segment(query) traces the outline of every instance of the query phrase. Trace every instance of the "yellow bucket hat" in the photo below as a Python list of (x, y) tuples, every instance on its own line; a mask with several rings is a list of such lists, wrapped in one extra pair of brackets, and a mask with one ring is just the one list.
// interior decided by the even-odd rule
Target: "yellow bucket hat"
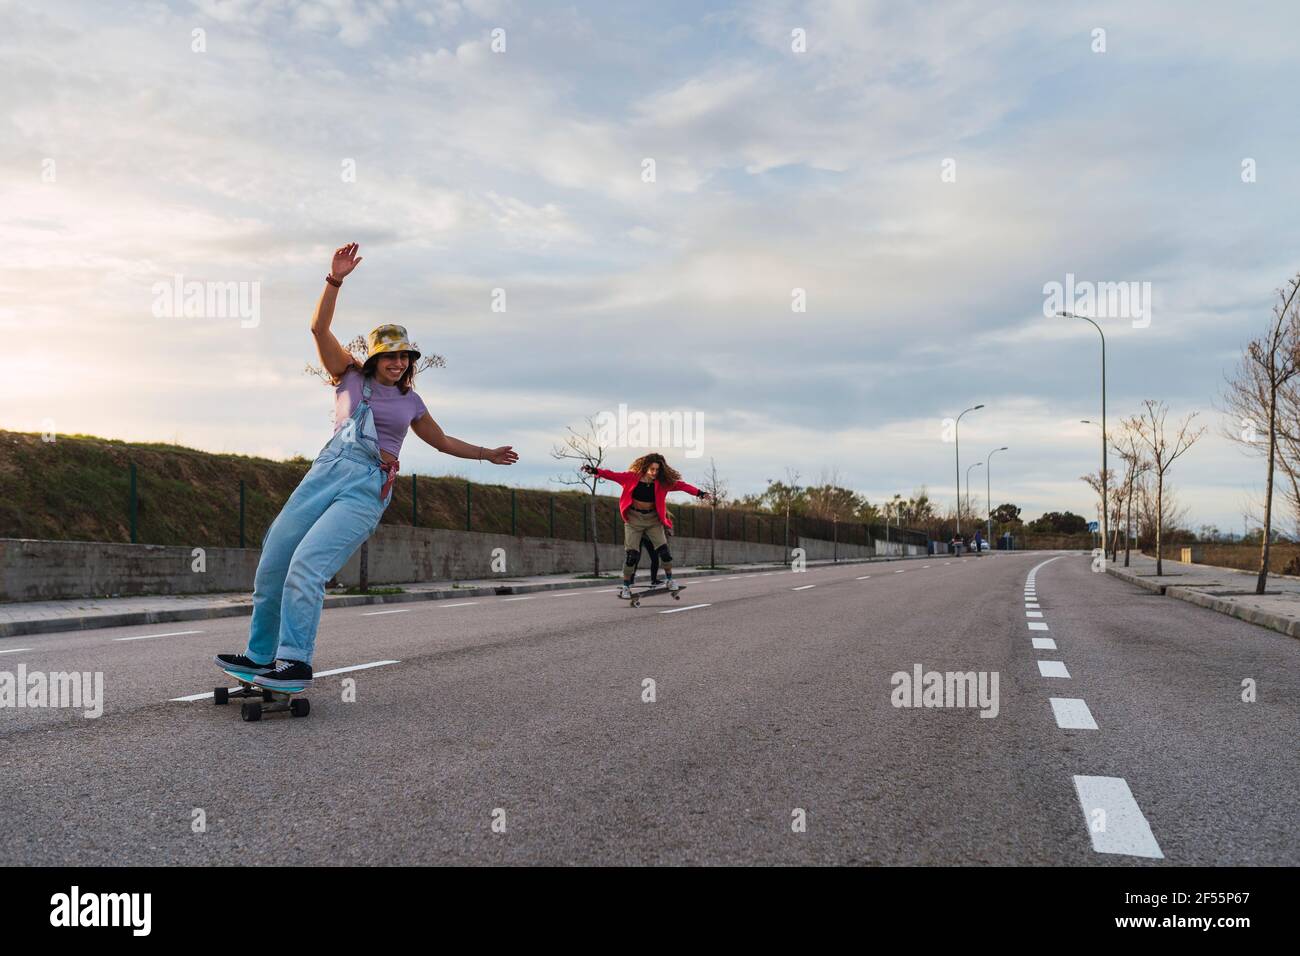
[(368, 333), (368, 349), (367, 358), (384, 353), (405, 351), (410, 353), (410, 360), (413, 364), (421, 355), (410, 343), (405, 327), (393, 324), (385, 324), (376, 327)]

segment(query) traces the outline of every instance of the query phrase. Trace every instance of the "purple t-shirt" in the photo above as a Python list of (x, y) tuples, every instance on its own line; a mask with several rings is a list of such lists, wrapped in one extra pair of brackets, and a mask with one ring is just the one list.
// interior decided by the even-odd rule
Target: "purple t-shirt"
[[(372, 378), (370, 403), (381, 449), (397, 457), (410, 424), (425, 414), (427, 410), (421, 398), (413, 388), (404, 395), (396, 385), (385, 385)], [(349, 366), (336, 390), (336, 399), (334, 433), (338, 432), (348, 420), (361, 400), (364, 375), (354, 366)]]

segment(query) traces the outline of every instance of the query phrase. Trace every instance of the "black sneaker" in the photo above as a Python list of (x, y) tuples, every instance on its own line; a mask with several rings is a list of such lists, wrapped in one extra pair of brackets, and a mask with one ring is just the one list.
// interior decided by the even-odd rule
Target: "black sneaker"
[(269, 673), (275, 668), (274, 660), (265, 664), (258, 664), (243, 654), (220, 654), (215, 656), (214, 660), (217, 665), (224, 670), (247, 675), (251, 677)]
[(273, 690), (288, 692), (296, 692), (304, 690), (311, 686), (313, 682), (312, 668), (304, 662), (291, 660), (282, 660), (277, 663), (274, 669), (252, 679), (254, 684)]

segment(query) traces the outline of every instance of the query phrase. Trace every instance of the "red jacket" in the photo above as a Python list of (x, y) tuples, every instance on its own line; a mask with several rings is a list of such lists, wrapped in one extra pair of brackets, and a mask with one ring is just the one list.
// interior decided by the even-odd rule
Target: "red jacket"
[[(616, 472), (602, 468), (595, 471), (598, 477), (617, 482), (623, 487), (619, 504), (620, 514), (626, 522), (628, 510), (632, 507), (632, 494), (641, 477), (635, 472)], [(668, 529), (672, 529), (672, 523), (666, 514), (666, 496), (668, 492), (684, 491), (699, 497), (702, 493), (700, 489), (683, 481), (677, 481), (670, 488), (656, 480), (654, 484), (655, 507), (661, 523)]]

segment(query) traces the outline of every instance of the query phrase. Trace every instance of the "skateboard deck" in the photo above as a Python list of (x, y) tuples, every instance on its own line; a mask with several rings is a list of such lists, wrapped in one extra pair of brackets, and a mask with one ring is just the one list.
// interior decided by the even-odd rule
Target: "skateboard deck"
[(306, 689), (299, 691), (285, 691), (266, 688), (254, 684), (248, 675), (222, 668), (219, 669), (242, 686), (237, 690), (221, 687), (214, 688), (214, 704), (225, 705), (233, 698), (252, 698), (241, 704), (241, 718), (246, 721), (259, 721), (264, 714), (288, 710), (293, 717), (306, 717), (310, 711), (310, 701), (305, 698), (293, 699), (295, 695), (305, 693)]
[(685, 590), (686, 585), (679, 585), (677, 591), (670, 591), (667, 587), (661, 586), (650, 588), (645, 588), (638, 591), (633, 591), (630, 600), (630, 606), (636, 608), (640, 606), (640, 599), (644, 597), (667, 593), (671, 593), (675, 600), (680, 600), (680, 593)]

